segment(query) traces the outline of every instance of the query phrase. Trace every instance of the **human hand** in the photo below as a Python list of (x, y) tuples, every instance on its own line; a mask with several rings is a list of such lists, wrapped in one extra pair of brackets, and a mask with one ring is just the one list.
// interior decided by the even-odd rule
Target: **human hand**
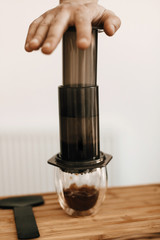
[(93, 1), (82, 0), (78, 0), (74, 2), (70, 0), (63, 0), (63, 2), (55, 8), (51, 9), (40, 16), (40, 17), (33, 21), (29, 28), (27, 38), (26, 37), (25, 50), (28, 52), (35, 50), (41, 49), (43, 53), (48, 54), (52, 53), (57, 46), (68, 27), (75, 25), (77, 34), (77, 46), (82, 49), (85, 49), (89, 47), (91, 42), (91, 36), (92, 26), (103, 27), (104, 31), (108, 36), (112, 36), (117, 31), (120, 26), (121, 22), (119, 18), (111, 11), (104, 8)]

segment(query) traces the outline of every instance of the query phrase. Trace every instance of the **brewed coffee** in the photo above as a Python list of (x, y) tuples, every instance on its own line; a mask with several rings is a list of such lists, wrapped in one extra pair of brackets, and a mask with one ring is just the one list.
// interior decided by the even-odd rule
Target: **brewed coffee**
[(65, 189), (64, 190), (64, 197), (68, 206), (72, 209), (76, 210), (77, 211), (85, 211), (90, 209), (94, 207), (96, 203), (98, 198), (99, 192), (94, 186), (83, 185), (80, 187), (79, 188), (76, 184), (72, 184), (69, 188)]

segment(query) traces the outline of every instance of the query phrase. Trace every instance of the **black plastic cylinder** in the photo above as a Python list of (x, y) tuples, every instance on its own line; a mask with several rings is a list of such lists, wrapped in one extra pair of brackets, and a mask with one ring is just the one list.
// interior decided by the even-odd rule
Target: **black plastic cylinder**
[(74, 87), (60, 86), (59, 89), (59, 108), (60, 130), (60, 148), (61, 156), (64, 160), (73, 162), (86, 161), (100, 158), (99, 141), (99, 115), (98, 92), (98, 86), (90, 87)]

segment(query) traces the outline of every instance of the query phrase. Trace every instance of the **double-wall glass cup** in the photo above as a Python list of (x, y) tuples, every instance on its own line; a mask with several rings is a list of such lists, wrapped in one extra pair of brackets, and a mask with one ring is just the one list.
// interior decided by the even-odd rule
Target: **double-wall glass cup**
[(85, 216), (95, 214), (98, 210), (105, 198), (107, 187), (107, 181), (108, 183), (107, 175), (107, 171), (106, 167), (98, 168), (94, 169), (90, 172), (82, 173), (70, 173), (62, 171), (61, 169), (56, 167), (55, 170), (55, 185), (58, 196), (59, 203), (66, 213), (72, 216), (78, 217), (79, 216)]

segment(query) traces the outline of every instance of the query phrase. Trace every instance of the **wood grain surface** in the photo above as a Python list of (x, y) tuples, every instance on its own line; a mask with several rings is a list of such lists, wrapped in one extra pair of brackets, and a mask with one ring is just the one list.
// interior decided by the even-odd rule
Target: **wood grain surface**
[[(105, 240), (116, 239), (120, 240), (147, 239), (160, 239), (160, 184), (156, 184), (154, 185), (150, 185), (129, 187), (109, 188), (106, 197), (105, 201), (97, 215), (88, 217), (74, 218), (66, 215), (60, 207), (55, 193), (49, 194), (43, 194), (45, 202), (45, 205), (33, 208), (39, 230), (41, 235), (39, 239), (48, 240)], [(0, 209), (0, 240), (16, 240), (17, 238), (13, 214), (12, 210), (4, 210)]]

